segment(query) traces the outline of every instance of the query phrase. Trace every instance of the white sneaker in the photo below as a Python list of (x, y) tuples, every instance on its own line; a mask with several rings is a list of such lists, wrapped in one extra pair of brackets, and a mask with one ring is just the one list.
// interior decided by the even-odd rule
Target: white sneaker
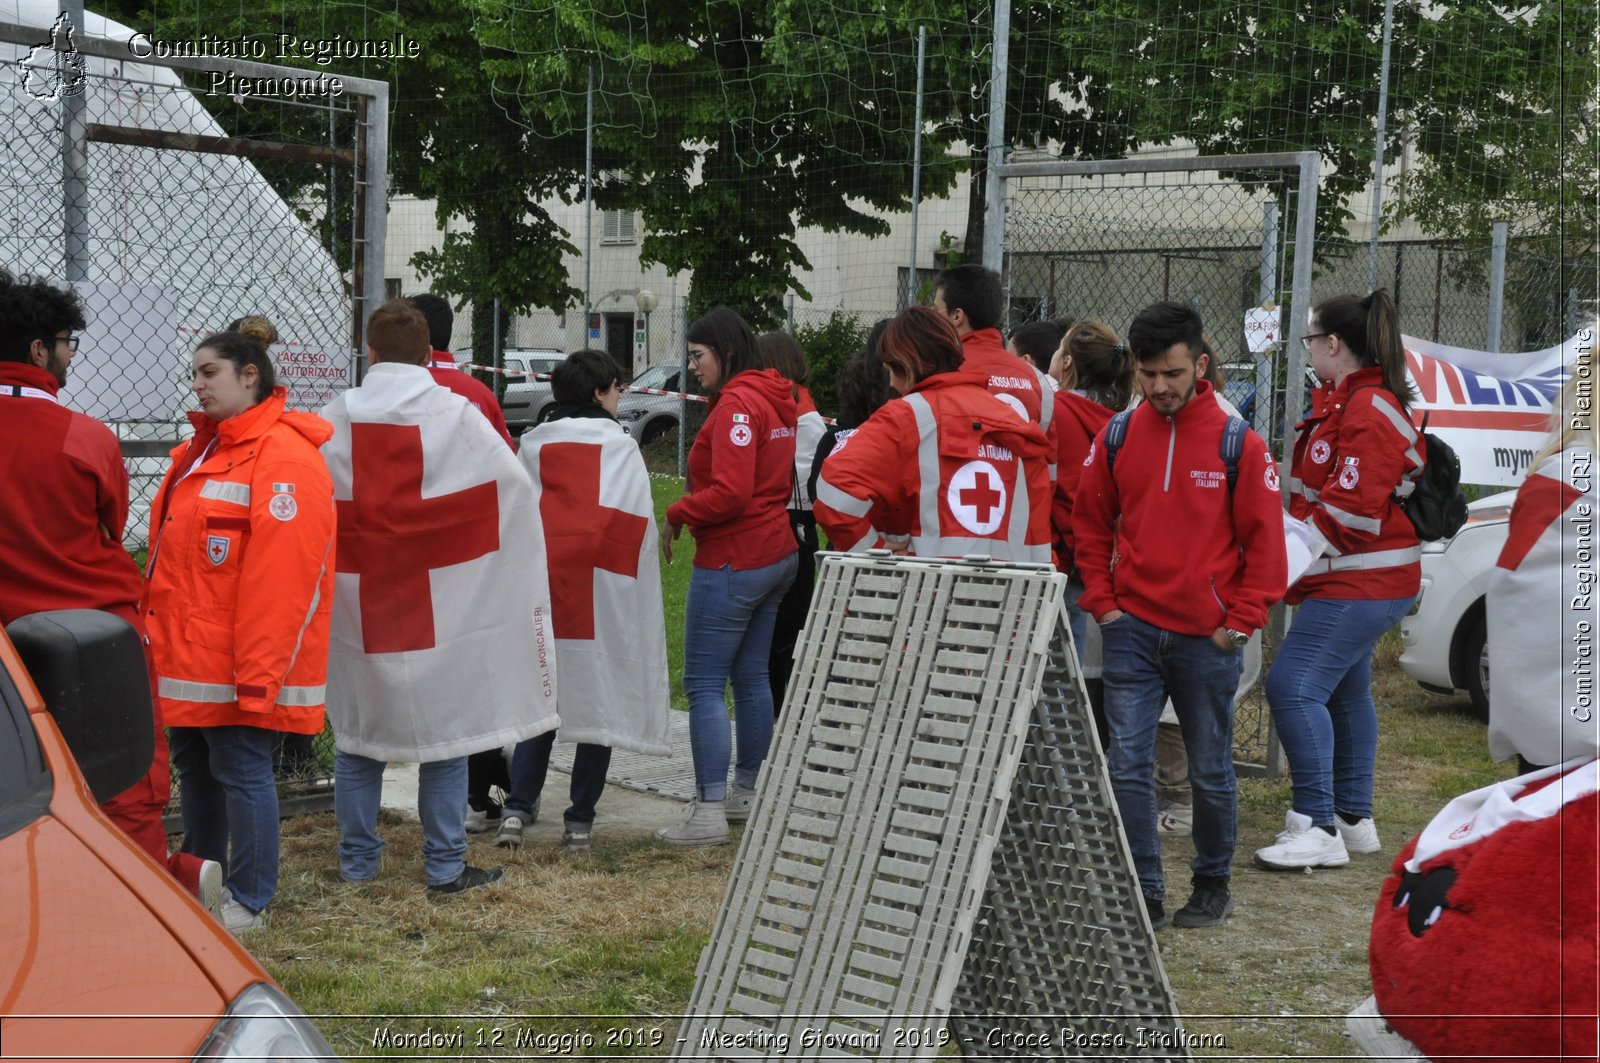
[(225, 891), (223, 871), (219, 862), (211, 860), (203, 860), (198, 873), (198, 890), (197, 895), (200, 902), (213, 916), (220, 918)]
[(1379, 852), (1381, 845), (1372, 817), (1365, 818), (1352, 825), (1347, 823), (1336, 814), (1335, 819), (1335, 826), (1345, 845), (1348, 852), (1361, 854)]
[(680, 824), (656, 831), (655, 836), (658, 841), (677, 846), (705, 846), (727, 844), (730, 839), (725, 811), (725, 801), (711, 801), (697, 800), (692, 802), (685, 820)]
[(1293, 869), (1344, 866), (1350, 860), (1342, 837), (1336, 832), (1331, 834), (1314, 826), (1311, 818), (1290, 809), (1286, 815), (1286, 829), (1277, 836), (1276, 844), (1255, 851), (1255, 860), (1258, 865), (1270, 869)]
[(728, 788), (725, 804), (725, 818), (729, 823), (746, 822), (750, 814), (756, 792), (754, 788), (747, 788), (735, 783)]
[(220, 921), (227, 930), (235, 935), (252, 930), (266, 926), (266, 911), (255, 912), (233, 898), (230, 892), (225, 889), (219, 912)]
[(1168, 804), (1161, 809), (1158, 818), (1158, 834), (1162, 836), (1190, 836), (1192, 832), (1193, 805)]
[(465, 830), (471, 834), (479, 834), (488, 832), (497, 828), (501, 821), (502, 811), (500, 804), (491, 799), (487, 807), (481, 810), (469, 808), (465, 821)]

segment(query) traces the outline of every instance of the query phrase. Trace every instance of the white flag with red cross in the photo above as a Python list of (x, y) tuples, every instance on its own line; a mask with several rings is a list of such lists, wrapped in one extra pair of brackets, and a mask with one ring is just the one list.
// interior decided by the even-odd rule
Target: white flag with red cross
[(424, 367), (383, 362), (370, 368), (361, 386), (345, 392), (321, 411), (336, 432), (322, 450), (333, 480), (338, 523), (327, 707), (339, 749), (380, 760), (430, 762), (504, 746), (558, 727), (555, 653), (542, 534), (530, 479), (510, 449), (468, 400), (436, 384)]
[(531, 477), (545, 541), (557, 662), (562, 677), (559, 700), (562, 742), (601, 744), (647, 754), (668, 755), (670, 702), (657, 530), (648, 474), (638, 447), (616, 422), (606, 417), (569, 417), (539, 425), (522, 436), (520, 458)]
[(1545, 459), (1520, 487), (1510, 515), (1507, 537), (1489, 581), (1486, 596), (1490, 690), (1488, 746), (1496, 760), (1519, 754), (1534, 764), (1550, 764), (1600, 754), (1600, 730), (1594, 707), (1594, 630), (1599, 625), (1595, 530), (1597, 503), (1595, 453), (1578, 443)]

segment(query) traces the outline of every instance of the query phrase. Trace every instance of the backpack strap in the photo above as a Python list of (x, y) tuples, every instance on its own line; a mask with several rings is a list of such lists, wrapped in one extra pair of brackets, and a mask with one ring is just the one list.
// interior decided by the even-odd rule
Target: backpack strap
[(1225, 465), (1228, 491), (1232, 492), (1238, 480), (1240, 463), (1247, 424), (1240, 416), (1230, 415), (1221, 438), (1219, 446), (1219, 454)]
[(1105, 431), (1106, 458), (1108, 473), (1114, 473), (1114, 465), (1118, 452), (1125, 441), (1129, 423), (1133, 410), (1129, 409), (1117, 413), (1111, 418)]

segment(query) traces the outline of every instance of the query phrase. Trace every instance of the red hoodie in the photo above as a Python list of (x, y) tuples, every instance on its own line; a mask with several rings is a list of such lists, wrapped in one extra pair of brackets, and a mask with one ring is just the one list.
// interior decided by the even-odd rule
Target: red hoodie
[(1213, 399), (1211, 385), (1201, 379), (1191, 400), (1169, 419), (1147, 403), (1135, 408), (1113, 474), (1107, 469), (1103, 432), (1095, 438), (1075, 498), (1073, 526), (1076, 561), (1085, 586), (1079, 605), (1095, 619), (1118, 608), (1164, 630), (1192, 636), (1209, 636), (1220, 626), (1250, 633), (1264, 625), (1269, 607), (1284, 596), (1287, 570), (1282, 504), (1277, 471), (1264, 442), (1252, 431), (1246, 431), (1236, 485), (1230, 496), (1219, 450), (1227, 415)]
[(787, 511), (794, 485), (797, 412), (792, 383), (773, 369), (743, 371), (726, 382), (713, 402), (706, 421), (697, 434), (688, 458), (688, 493), (666, 509), (669, 523), (688, 526), (696, 539), (695, 567), (714, 569), (727, 565), (740, 570), (760, 568), (780, 561), (798, 549)]
[(1056, 475), (1051, 518), (1056, 566), (1069, 574), (1073, 571), (1073, 540), (1071, 527), (1073, 502), (1082, 475), (1084, 463), (1094, 441), (1113, 415), (1112, 411), (1075, 391), (1059, 390), (1054, 395), (1056, 415), (1054, 419), (1058, 438)]

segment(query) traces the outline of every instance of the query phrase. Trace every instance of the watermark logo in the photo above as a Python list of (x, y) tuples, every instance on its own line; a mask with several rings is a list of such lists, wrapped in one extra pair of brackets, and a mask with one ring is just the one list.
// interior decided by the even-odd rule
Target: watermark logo
[(73, 43), (74, 30), (68, 14), (62, 13), (51, 28), (49, 40), (33, 47), (19, 65), (23, 89), (38, 100), (54, 102), (70, 96), (83, 95), (87, 73), (84, 59)]

